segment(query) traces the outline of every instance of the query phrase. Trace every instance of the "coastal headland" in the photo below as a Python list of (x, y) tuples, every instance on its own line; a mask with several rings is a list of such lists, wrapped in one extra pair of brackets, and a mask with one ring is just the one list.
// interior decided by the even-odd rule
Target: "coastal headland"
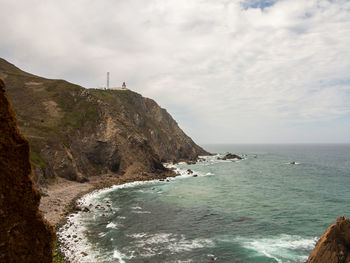
[(200, 155), (209, 154), (203, 149), (197, 145), (180, 129), (178, 125), (166, 110), (159, 107), (157, 103), (130, 90), (109, 90), (87, 89), (63, 80), (56, 80), (39, 77), (25, 72), (5, 60), (0, 59), (0, 76), (4, 81), (17, 118), (19, 128), (29, 141), (30, 145), (30, 159), (35, 175), (34, 180), (42, 195), (41, 208), (51, 223), (55, 224), (59, 221), (58, 217), (53, 215), (62, 214), (64, 206), (78, 195), (94, 189), (117, 183), (163, 178), (175, 175), (163, 166), (162, 162), (194, 161)]
[[(37, 262), (37, 257), (43, 262), (52, 262), (51, 254), (55, 235), (52, 228), (47, 221), (55, 226), (62, 224), (66, 215), (76, 209), (75, 200), (93, 190), (134, 181), (164, 180), (168, 177), (176, 176), (175, 172), (163, 166), (164, 162), (174, 163), (184, 161), (195, 163), (199, 155), (210, 154), (193, 142), (179, 127), (170, 115), (153, 101), (129, 90), (89, 90), (62, 80), (52, 80), (39, 77), (25, 72), (4, 60), (0, 59), (1, 93), (2, 106), (1, 124), (2, 134), (1, 141), (2, 181), (0, 214), (3, 218), (1, 226), (1, 255), (0, 262)], [(349, 220), (341, 217), (322, 236), (309, 258), (308, 262), (348, 262), (349, 248)], [(15, 110), (9, 105), (9, 96)], [(225, 158), (238, 158), (234, 155)], [(34, 230), (37, 235), (30, 235)]]
[(25, 72), (3, 59), (0, 59), (0, 77), (6, 86), (2, 88), (8, 94), (16, 116), (18, 128), (28, 140), (30, 145), (29, 160), (34, 172), (33, 183), (41, 194), (40, 209), (47, 220), (53, 225), (59, 225), (77, 198), (93, 190), (127, 182), (161, 179), (171, 176), (176, 176), (174, 172), (164, 167), (162, 162), (195, 161), (199, 155), (209, 154), (203, 149), (194, 143), (179, 127), (172, 117), (154, 101), (144, 97), (130, 90), (109, 90), (89, 89), (61, 80), (47, 79)]

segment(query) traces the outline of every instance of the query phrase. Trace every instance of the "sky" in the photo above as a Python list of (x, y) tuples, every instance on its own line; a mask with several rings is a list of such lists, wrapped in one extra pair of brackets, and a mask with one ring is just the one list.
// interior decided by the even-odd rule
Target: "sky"
[(200, 144), (211, 143), (350, 143), (350, 0), (111, 0), (59, 0), (0, 0), (1, 13), (0, 20), (0, 56), (24, 70), (43, 77), (64, 79), (87, 88), (106, 87), (106, 71), (110, 72), (110, 86), (120, 86), (124, 80), (128, 88), (154, 100), (169, 112), (187, 134)]

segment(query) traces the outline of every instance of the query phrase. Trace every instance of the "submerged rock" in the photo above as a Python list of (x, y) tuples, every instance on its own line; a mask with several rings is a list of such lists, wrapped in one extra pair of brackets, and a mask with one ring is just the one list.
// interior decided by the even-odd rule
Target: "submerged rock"
[(342, 215), (331, 225), (321, 237), (309, 257), (307, 263), (350, 263), (350, 219), (345, 219)]
[(189, 174), (193, 174), (193, 171), (190, 169), (188, 169), (187, 172)]
[(10, 104), (3, 81), (0, 78), (0, 262), (12, 263), (19, 262), (40, 262), (44, 263), (48, 262), (52, 262), (52, 252), (55, 235), (52, 228), (44, 219), (38, 208), (40, 200), (40, 193), (34, 188), (34, 184), (32, 180), (33, 175), (30, 163), (30, 151), (28, 142), (18, 129), (14, 112)]

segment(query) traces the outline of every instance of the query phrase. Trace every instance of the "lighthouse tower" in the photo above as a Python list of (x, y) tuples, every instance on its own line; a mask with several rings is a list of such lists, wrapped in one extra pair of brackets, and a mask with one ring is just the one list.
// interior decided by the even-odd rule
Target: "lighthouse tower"
[(122, 87), (123, 91), (124, 90), (126, 89), (126, 85), (125, 82), (123, 82)]

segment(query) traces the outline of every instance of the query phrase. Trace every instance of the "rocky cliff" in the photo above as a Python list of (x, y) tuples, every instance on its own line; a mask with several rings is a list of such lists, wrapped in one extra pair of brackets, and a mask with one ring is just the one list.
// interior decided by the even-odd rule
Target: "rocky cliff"
[(141, 174), (146, 177), (150, 174), (164, 176), (165, 169), (161, 162), (169, 161), (192, 160), (207, 153), (184, 134), (170, 115), (153, 101), (129, 90), (96, 90), (88, 89), (60, 80), (45, 79), (22, 71), (13, 65), (0, 58), (0, 76), (5, 82), (18, 119), (19, 128), (28, 139), (31, 147), (30, 159), (35, 169), (36, 181), (41, 185), (54, 181), (59, 176), (69, 179), (83, 182), (91, 175), (110, 173), (126, 178), (135, 174)]
[(52, 262), (52, 251), (54, 236), (53, 229), (44, 221), (42, 216), (38, 209), (40, 198), (39, 192), (33, 189), (32, 172), (29, 157), (29, 146), (28, 142), (21, 134), (17, 128), (16, 120), (6, 92), (5, 85), (0, 78), (0, 262), (8, 263), (27, 262)]
[(350, 263), (350, 220), (343, 217), (339, 217), (326, 231), (321, 237), (317, 243), (314, 249), (310, 255), (307, 262), (310, 263)]

